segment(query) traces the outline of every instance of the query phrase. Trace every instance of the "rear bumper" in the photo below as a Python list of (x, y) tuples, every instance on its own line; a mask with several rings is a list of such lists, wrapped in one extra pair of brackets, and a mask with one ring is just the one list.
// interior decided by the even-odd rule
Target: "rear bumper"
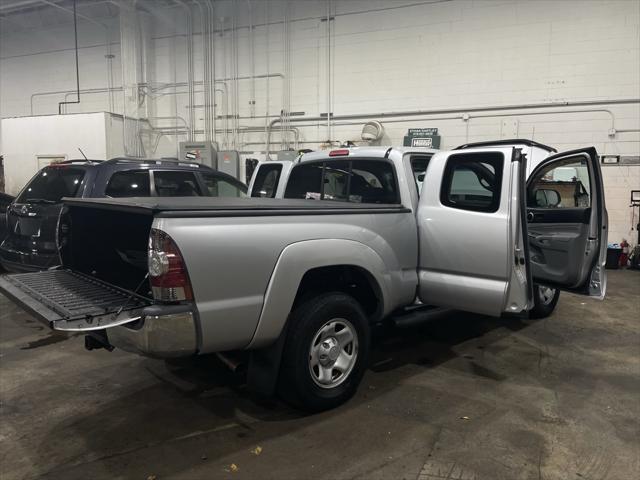
[(42, 272), (0, 276), (0, 292), (54, 330), (85, 333), (96, 338), (98, 342), (152, 357), (177, 357), (194, 355), (198, 351), (199, 329), (197, 325), (197, 316), (194, 304), (150, 304), (150, 300), (132, 293), (83, 274), (66, 270), (55, 270)]
[(188, 308), (164, 308), (157, 306), (153, 306), (144, 309), (144, 317), (139, 321), (106, 329), (106, 333), (109, 344), (122, 350), (158, 358), (167, 358), (189, 356), (197, 353), (197, 331), (194, 313)]

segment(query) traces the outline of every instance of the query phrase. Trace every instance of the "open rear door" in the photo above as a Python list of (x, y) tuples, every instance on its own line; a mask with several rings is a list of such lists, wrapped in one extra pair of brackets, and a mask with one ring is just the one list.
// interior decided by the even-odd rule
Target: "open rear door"
[(605, 266), (607, 242), (607, 217), (601, 171), (596, 150), (591, 147), (551, 156), (535, 168), (527, 183), (527, 225), (531, 276), (535, 283), (604, 299), (606, 288)]
[(511, 147), (495, 147), (435, 153), (431, 158), (421, 191), (417, 215), (419, 238), (419, 296), (422, 303), (483, 314), (498, 316), (505, 312), (518, 313), (531, 307), (530, 282), (527, 275), (525, 233), (523, 228), (524, 206), (524, 167), (520, 151)]

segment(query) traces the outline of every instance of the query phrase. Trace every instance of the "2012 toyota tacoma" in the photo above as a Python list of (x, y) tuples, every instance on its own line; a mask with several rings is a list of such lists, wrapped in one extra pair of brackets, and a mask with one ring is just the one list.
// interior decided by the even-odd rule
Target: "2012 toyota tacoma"
[(600, 168), (594, 147), (549, 156), (533, 169), (527, 182), (527, 159), (521, 149), (507, 144), (437, 152), (406, 148), (357, 148), (307, 153), (294, 162), (286, 186), (285, 199), (222, 198), (68, 199), (59, 226), (58, 244), (63, 264), (60, 269), (0, 277), (0, 290), (56, 330), (87, 332), (87, 346), (117, 347), (155, 357), (166, 357), (249, 350), (248, 384), (265, 393), (278, 392), (287, 401), (312, 412), (344, 403), (355, 391), (367, 367), (371, 325), (399, 312), (418, 311), (428, 304), (496, 316), (530, 311), (539, 302), (533, 284), (603, 298), (606, 286), (604, 264), (607, 241), (607, 219)]

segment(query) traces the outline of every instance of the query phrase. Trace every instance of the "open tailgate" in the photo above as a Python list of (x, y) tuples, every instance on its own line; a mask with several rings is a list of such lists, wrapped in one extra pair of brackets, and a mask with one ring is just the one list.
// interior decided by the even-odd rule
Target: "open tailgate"
[(49, 270), (40, 272), (15, 274), (0, 276), (0, 292), (55, 330), (68, 331), (92, 331), (117, 326), (140, 319), (142, 308), (152, 304), (151, 300), (84, 274), (67, 270)]

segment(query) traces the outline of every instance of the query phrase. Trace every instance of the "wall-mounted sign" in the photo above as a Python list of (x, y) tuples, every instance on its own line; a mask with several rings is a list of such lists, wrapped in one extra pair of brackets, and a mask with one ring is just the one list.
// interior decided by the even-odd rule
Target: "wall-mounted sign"
[(411, 146), (414, 147), (420, 147), (433, 148), (433, 137), (421, 138), (422, 137), (414, 138), (411, 138)]
[(434, 136), (438, 134), (438, 128), (409, 128), (408, 131), (408, 136), (412, 136), (416, 137), (421, 136)]
[(426, 128), (409, 128), (407, 134), (404, 138), (403, 145), (406, 146), (417, 147), (432, 148), (436, 149), (440, 148), (440, 140), (441, 138), (438, 134), (438, 128), (432, 127)]

